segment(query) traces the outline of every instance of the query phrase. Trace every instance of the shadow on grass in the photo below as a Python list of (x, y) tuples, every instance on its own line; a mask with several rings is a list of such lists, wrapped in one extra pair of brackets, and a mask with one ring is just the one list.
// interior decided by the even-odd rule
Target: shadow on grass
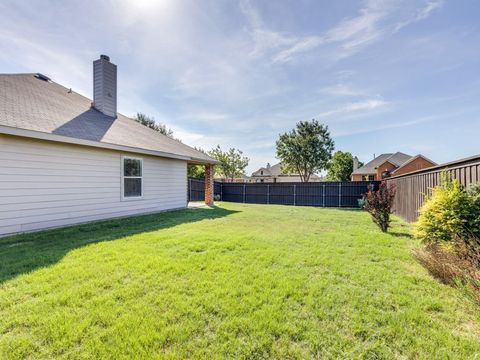
[(8, 237), (0, 238), (0, 284), (20, 274), (31, 272), (38, 268), (51, 265), (63, 258), (65, 254), (72, 250), (88, 244), (114, 240), (124, 237), (146, 232), (154, 231), (168, 228), (183, 224), (209, 219), (221, 218), (237, 212), (215, 207), (217, 208), (204, 208), (188, 209), (102, 221), (26, 234), (22, 234)]
[(394, 237), (403, 237), (411, 239), (414, 237), (411, 234), (403, 232), (389, 231), (388, 230), (388, 234)]

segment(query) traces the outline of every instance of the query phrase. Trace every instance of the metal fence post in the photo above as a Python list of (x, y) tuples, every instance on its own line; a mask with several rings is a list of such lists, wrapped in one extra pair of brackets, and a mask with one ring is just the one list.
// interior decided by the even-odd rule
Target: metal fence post
[(268, 183), (267, 188), (267, 204), (271, 203), (270, 202), (270, 186)]
[(293, 205), (296, 206), (296, 184), (293, 185), (294, 189), (293, 188), (294, 196), (294, 200), (293, 198), (294, 202)]
[(188, 181), (189, 189), (189, 197), (188, 201), (193, 201), (191, 200), (192, 198), (192, 187), (191, 180), (189, 177)]
[(339, 185), (339, 207), (341, 207), (341, 203), (342, 191), (341, 192), (342, 188), (342, 184), (340, 182)]
[(244, 183), (243, 188), (243, 203), (247, 202), (246, 201), (246, 186)]
[(323, 201), (322, 206), (325, 207), (325, 189), (326, 185), (324, 183), (323, 186), (323, 197), (322, 195)]
[(223, 200), (223, 184), (224, 183), (220, 182), (220, 200), (224, 201)]

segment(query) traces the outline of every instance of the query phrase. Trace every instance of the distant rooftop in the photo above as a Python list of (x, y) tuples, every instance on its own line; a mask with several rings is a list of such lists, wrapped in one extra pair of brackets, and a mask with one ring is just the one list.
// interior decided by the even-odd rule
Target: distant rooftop
[(376, 157), (372, 160), (361, 167), (355, 170), (352, 174), (374, 174), (378, 166), (379, 166), (387, 160), (398, 167), (410, 160), (413, 156), (400, 152), (394, 153), (388, 153), (382, 154)]

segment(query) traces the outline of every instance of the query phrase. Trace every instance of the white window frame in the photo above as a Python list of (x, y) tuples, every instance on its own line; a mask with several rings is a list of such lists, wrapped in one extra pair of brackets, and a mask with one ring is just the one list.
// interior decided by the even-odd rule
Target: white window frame
[[(134, 157), (130, 156), (122, 156), (121, 159), (121, 200), (124, 201), (130, 201), (141, 200), (143, 199), (144, 191), (144, 179), (143, 181), (144, 173), (144, 165), (143, 158)], [(139, 196), (125, 196), (124, 189), (124, 179), (126, 178), (140, 178), (141, 180), (141, 195)], [(124, 176), (124, 163), (125, 159), (138, 160), (141, 162), (141, 176)]]

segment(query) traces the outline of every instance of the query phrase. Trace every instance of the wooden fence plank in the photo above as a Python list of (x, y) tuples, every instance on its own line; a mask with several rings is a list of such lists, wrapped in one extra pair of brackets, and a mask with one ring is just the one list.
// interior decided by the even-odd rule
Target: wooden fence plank
[(442, 171), (446, 170), (450, 175), (459, 181), (462, 186), (466, 186), (480, 182), (480, 156), (476, 156), (468, 159), (464, 159), (449, 163), (448, 166), (437, 166), (431, 169), (425, 169), (411, 174), (407, 174), (387, 179), (387, 183), (396, 185), (397, 191), (394, 203), (394, 209), (395, 213), (406, 220), (411, 222), (416, 220), (418, 216), (418, 211), (425, 201), (425, 198), (431, 194), (432, 188), (440, 184)]

